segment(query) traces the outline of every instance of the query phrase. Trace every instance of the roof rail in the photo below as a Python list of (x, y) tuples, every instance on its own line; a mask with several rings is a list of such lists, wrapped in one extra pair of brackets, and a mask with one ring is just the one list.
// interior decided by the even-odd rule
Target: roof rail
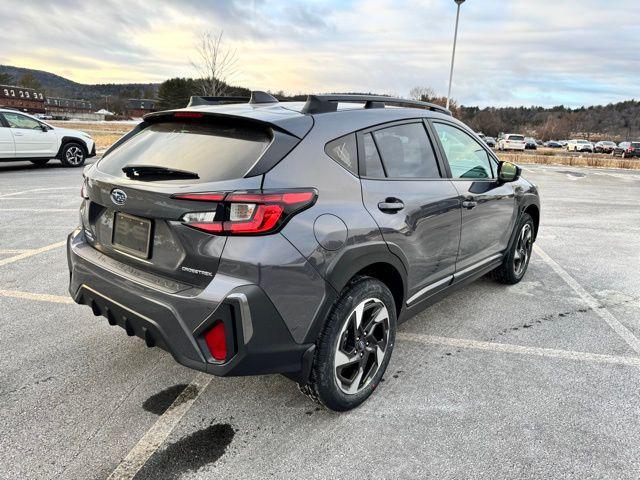
[(422, 108), (443, 113), (448, 115), (452, 115), (450, 111), (445, 108), (435, 104), (426, 102), (379, 95), (336, 94), (330, 94), (326, 95), (309, 95), (301, 113), (317, 114), (333, 112), (337, 111), (338, 102), (359, 103), (365, 102), (364, 109), (379, 108), (383, 108), (388, 104), (411, 107), (415, 107)]
[(219, 105), (227, 103), (245, 103), (254, 104), (277, 103), (278, 101), (274, 96), (262, 91), (252, 91), (250, 97), (242, 96), (191, 96), (187, 107), (206, 105)]

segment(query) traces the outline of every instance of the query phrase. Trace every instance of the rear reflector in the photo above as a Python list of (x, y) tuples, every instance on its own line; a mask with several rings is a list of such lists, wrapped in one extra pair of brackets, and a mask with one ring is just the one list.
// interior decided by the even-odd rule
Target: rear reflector
[(211, 329), (206, 332), (204, 336), (208, 349), (215, 360), (222, 361), (226, 359), (227, 353), (225, 329), (224, 322), (217, 320)]

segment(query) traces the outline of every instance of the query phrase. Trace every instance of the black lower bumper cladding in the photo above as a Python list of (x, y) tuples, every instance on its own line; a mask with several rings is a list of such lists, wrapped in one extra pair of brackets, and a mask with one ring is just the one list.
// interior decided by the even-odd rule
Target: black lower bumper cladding
[[(110, 325), (122, 327), (128, 336), (136, 336), (144, 340), (148, 347), (159, 347), (171, 354), (176, 361), (188, 367), (219, 376), (239, 376), (260, 374), (281, 373), (297, 380), (304, 379), (308, 374), (308, 356), (304, 353), (313, 348), (313, 344), (299, 344), (294, 341), (284, 322), (262, 289), (256, 285), (241, 287), (220, 304), (216, 310), (192, 332), (194, 338), (202, 352), (205, 362), (197, 361), (184, 355), (174, 347), (171, 336), (162, 327), (162, 322), (177, 320), (165, 318), (159, 321), (149, 318), (114, 300), (83, 283), (78, 290), (74, 298), (77, 303), (90, 306), (95, 316), (104, 316)], [(228, 355), (224, 362), (217, 362), (212, 358), (204, 340), (204, 333), (217, 321), (222, 321), (225, 325)]]

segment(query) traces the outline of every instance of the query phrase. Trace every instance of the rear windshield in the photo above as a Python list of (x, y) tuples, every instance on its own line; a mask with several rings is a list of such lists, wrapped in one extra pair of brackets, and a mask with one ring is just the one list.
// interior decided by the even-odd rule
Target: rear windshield
[(242, 178), (266, 149), (271, 139), (267, 131), (251, 126), (233, 126), (210, 123), (178, 122), (155, 123), (141, 131), (107, 155), (98, 164), (98, 169), (111, 175), (125, 177), (122, 167), (135, 166), (151, 166), (183, 170), (197, 174), (199, 179), (188, 181), (192, 183), (198, 183)]
[(520, 135), (508, 135), (507, 138), (509, 140), (519, 141), (523, 141), (524, 139), (524, 137)]

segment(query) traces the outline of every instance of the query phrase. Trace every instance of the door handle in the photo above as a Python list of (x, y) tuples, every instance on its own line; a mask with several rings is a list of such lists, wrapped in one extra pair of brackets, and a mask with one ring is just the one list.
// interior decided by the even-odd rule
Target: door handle
[(462, 207), (468, 209), (468, 210), (472, 209), (476, 207), (478, 203), (475, 201), (463, 201), (462, 203)]
[(378, 207), (382, 212), (389, 213), (394, 213), (403, 209), (405, 204), (399, 199), (387, 198), (386, 201), (378, 203)]
[(13, 135), (16, 136), (24, 136), (24, 133), (20, 132), (13, 132)]

